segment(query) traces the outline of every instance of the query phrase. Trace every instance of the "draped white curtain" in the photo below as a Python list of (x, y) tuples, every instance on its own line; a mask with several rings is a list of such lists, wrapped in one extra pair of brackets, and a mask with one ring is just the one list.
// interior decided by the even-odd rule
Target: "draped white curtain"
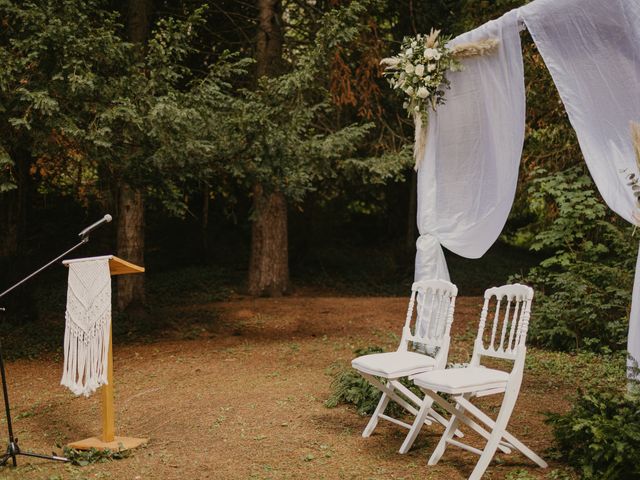
[[(518, 10), (550, 71), (577, 135), (588, 168), (602, 196), (610, 208), (631, 223), (635, 202), (621, 169), (637, 173), (629, 126), (631, 121), (640, 122), (640, 0), (536, 0)], [(640, 272), (636, 269), (628, 343), (628, 349), (631, 355), (640, 361)]]
[(453, 39), (451, 44), (477, 41), (489, 38), (499, 38), (500, 44), (497, 51), (486, 56), (469, 58), (463, 61), (464, 71), (450, 73), (451, 89), (446, 92), (447, 102), (430, 115), (427, 150), (418, 170), (418, 225), (420, 236), (417, 242), (415, 280), (433, 278), (450, 279), (441, 245), (458, 254), (470, 258), (480, 258), (498, 237), (505, 223), (514, 198), (524, 137), (525, 111), (524, 77), (517, 11), (513, 11), (498, 19)]
[[(498, 53), (464, 60), (464, 71), (450, 74), (451, 88), (447, 93), (447, 102), (431, 115), (427, 148), (418, 173), (418, 224), (420, 235), (417, 246), (415, 279), (450, 278), (441, 246), (465, 257), (477, 258), (483, 255), (499, 236), (513, 203), (524, 136), (525, 114), (524, 79), (518, 23), (524, 21), (552, 75), (577, 136), (588, 167), (601, 194), (609, 207), (629, 221), (633, 221), (635, 201), (621, 170), (637, 171), (629, 127), (631, 121), (640, 122), (640, 0), (536, 0), (455, 39), (451, 43), (475, 41), (487, 38), (499, 38), (500, 45)], [(640, 255), (639, 251), (633, 295), (628, 344), (629, 353), (640, 361)]]

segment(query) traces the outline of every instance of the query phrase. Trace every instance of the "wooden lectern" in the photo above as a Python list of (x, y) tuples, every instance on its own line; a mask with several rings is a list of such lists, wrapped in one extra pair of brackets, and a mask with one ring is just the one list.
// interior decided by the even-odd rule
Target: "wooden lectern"
[[(107, 384), (100, 387), (102, 407), (102, 436), (89, 438), (68, 444), (72, 449), (87, 450), (94, 448), (101, 450), (107, 449), (116, 451), (132, 449), (146, 443), (149, 439), (115, 436), (115, 427), (114, 391), (113, 370), (112, 330), (111, 328), (109, 344)], [(104, 259), (108, 259), (111, 276), (126, 274), (143, 273), (146, 269), (111, 255), (100, 257), (95, 257), (63, 261), (63, 264), (67, 265), (72, 262)]]

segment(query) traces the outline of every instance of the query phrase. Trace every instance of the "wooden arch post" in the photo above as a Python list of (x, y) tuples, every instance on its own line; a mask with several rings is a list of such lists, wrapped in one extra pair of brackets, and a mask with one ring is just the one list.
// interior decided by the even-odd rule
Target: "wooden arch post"
[[(98, 437), (93, 437), (67, 444), (72, 448), (82, 450), (87, 450), (94, 448), (101, 450), (107, 449), (117, 451), (133, 449), (147, 442), (148, 438), (138, 438), (115, 436), (114, 380), (113, 369), (113, 352), (112, 327), (110, 331), (107, 378), (107, 384), (100, 387), (101, 397), (102, 435)], [(72, 262), (103, 259), (109, 259), (109, 266), (111, 275), (135, 274), (145, 272), (144, 268), (126, 261), (115, 256), (104, 256), (65, 261), (65, 266)]]

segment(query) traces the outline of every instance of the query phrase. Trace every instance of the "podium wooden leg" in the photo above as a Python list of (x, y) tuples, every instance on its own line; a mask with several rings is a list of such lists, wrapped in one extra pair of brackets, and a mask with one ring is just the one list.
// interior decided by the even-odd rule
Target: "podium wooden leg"
[(113, 357), (112, 334), (112, 329), (110, 333), (107, 375), (107, 384), (101, 387), (102, 403), (101, 402), (102, 422), (102, 441), (106, 443), (113, 442), (115, 437), (115, 415), (114, 402)]
[(108, 362), (107, 379), (108, 383), (101, 388), (102, 438), (93, 437), (75, 442), (69, 444), (69, 447), (80, 450), (89, 450), (93, 448), (100, 450), (108, 449), (114, 451), (126, 450), (135, 448), (143, 444), (147, 443), (148, 439), (144, 438), (120, 437), (115, 435), (115, 418), (114, 395), (112, 331), (110, 333)]

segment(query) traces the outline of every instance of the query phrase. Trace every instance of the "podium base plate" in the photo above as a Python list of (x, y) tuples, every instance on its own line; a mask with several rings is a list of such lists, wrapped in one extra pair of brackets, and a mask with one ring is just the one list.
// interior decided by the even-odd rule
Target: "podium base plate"
[(136, 438), (115, 436), (113, 441), (109, 442), (105, 442), (96, 436), (75, 442), (69, 443), (68, 447), (79, 450), (89, 450), (93, 448), (100, 450), (108, 449), (114, 451), (130, 450), (138, 447), (148, 442), (148, 439), (144, 438)]

